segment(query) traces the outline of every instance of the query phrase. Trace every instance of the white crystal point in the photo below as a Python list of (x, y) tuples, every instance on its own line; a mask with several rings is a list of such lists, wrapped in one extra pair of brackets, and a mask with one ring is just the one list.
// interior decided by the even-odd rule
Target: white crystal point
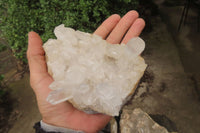
[(130, 41), (129, 41), (127, 45), (123, 44), (120, 45), (118, 44), (113, 45), (108, 43), (100, 37), (96, 35), (73, 30), (73, 29), (64, 27), (64, 25), (61, 25), (55, 28), (54, 32), (57, 38), (58, 39), (49, 39), (43, 46), (46, 56), (46, 60), (49, 74), (53, 77), (54, 81), (49, 87), (52, 90), (46, 100), (53, 104), (57, 104), (67, 100), (76, 108), (86, 112), (97, 112), (102, 113), (113, 116), (117, 116), (119, 112), (122, 107), (133, 93), (137, 85), (145, 70), (147, 65), (145, 63), (143, 58), (139, 56), (144, 49), (144, 42), (140, 38), (136, 38)]
[(135, 54), (136, 54), (137, 57), (139, 55), (144, 51), (145, 47), (145, 42), (139, 37), (134, 37), (136, 38), (132, 38), (127, 44), (127, 48)]
[(58, 89), (60, 90), (57, 90), (50, 92), (49, 96), (47, 97), (47, 101), (48, 101), (53, 104), (54, 104), (54, 105), (65, 101), (71, 98), (72, 98), (72, 94), (68, 91), (62, 89)]

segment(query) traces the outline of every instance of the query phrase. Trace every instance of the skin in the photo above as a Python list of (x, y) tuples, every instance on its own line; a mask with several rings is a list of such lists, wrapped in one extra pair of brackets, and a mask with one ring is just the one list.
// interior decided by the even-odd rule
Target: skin
[[(69, 102), (65, 102), (55, 105), (53, 105), (47, 102), (46, 99), (51, 90), (48, 86), (53, 82), (53, 78), (48, 74), (47, 70), (47, 66), (45, 60), (45, 53), (42, 47), (43, 43), (39, 35), (33, 31), (29, 32), (28, 45), (27, 55), (30, 71), (30, 83), (36, 96), (39, 110), (42, 116), (42, 120), (46, 123), (52, 125), (71, 129), (76, 130), (80, 130), (89, 133), (94, 133), (102, 129), (110, 121), (111, 117), (107, 115), (101, 114), (94, 114), (90, 115), (78, 110), (72, 106)], [(140, 35), (145, 25), (144, 19), (141, 19), (136, 11), (130, 11), (121, 18), (119, 15), (115, 14), (106, 19), (97, 29), (94, 33), (95, 34), (100, 36), (104, 39), (113, 44), (126, 43), (132, 38)]]

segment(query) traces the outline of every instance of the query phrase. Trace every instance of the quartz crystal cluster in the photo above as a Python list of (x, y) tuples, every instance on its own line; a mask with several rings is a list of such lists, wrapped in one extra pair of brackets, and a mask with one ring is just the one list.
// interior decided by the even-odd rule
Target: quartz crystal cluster
[(68, 101), (73, 104), (73, 106), (79, 109), (89, 113), (93, 112), (97, 112), (107, 114), (113, 116), (118, 115), (121, 108), (127, 100), (133, 93), (137, 85), (145, 70), (147, 65), (145, 64), (144, 60), (140, 55), (144, 49), (145, 45), (143, 40), (138, 37), (131, 40), (126, 44), (110, 44), (97, 35), (86, 33), (80, 31), (76, 31), (71, 28), (64, 27), (63, 24), (55, 28), (54, 32), (57, 38), (58, 39), (50, 39), (45, 43), (43, 47), (45, 51), (48, 71), (55, 81), (49, 86), (52, 90), (46, 100), (53, 104), (57, 104), (61, 102)]

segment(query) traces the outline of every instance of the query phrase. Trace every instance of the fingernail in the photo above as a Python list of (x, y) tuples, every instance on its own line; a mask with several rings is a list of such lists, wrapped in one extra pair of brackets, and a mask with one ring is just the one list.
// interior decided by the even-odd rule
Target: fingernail
[(30, 38), (34, 36), (34, 32), (32, 31), (31, 30), (28, 34), (28, 38)]
[(31, 38), (36, 38), (40, 36), (36, 33), (37, 32), (31, 31), (28, 33), (28, 37)]

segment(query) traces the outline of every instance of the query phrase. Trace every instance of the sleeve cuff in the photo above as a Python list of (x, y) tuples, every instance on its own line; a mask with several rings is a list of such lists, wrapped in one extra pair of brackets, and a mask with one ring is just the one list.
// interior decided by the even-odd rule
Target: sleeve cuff
[(85, 133), (82, 131), (77, 131), (65, 128), (61, 127), (53, 126), (46, 123), (41, 120), (40, 123), (42, 129), (47, 132), (52, 132), (67, 133)]

